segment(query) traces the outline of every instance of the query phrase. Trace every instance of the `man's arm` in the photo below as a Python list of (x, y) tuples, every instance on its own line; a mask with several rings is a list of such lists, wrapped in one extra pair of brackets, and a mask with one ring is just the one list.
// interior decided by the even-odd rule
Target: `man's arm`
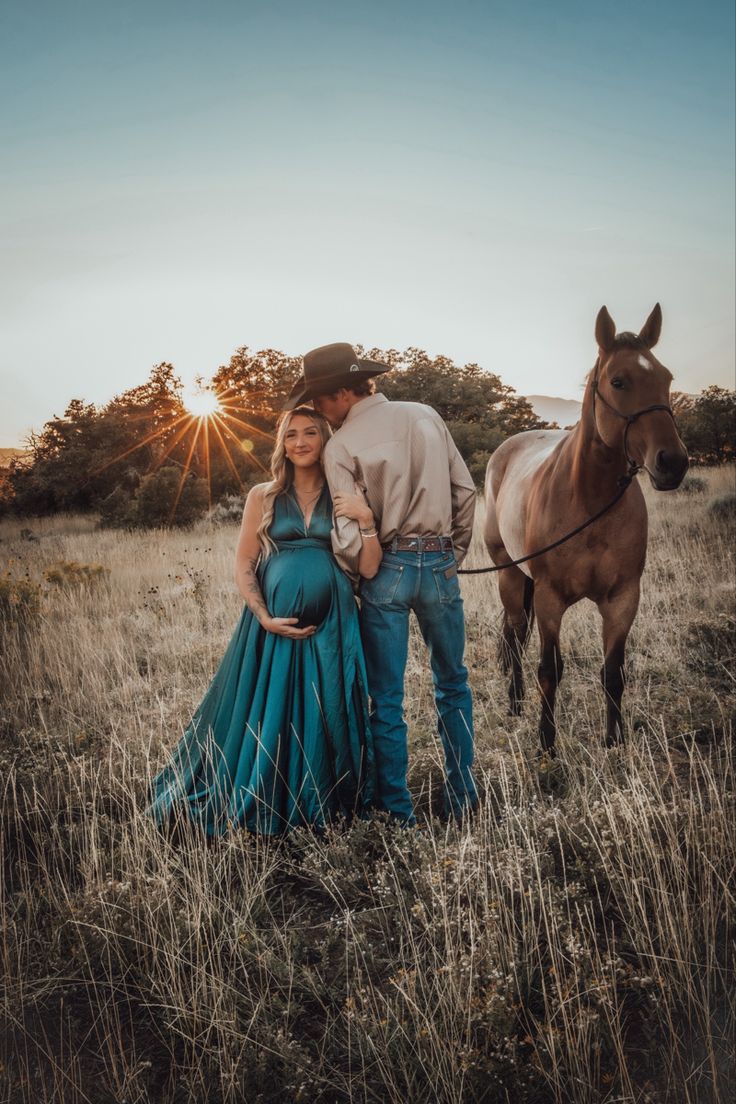
[[(355, 582), (359, 576), (359, 563), (362, 544), (358, 522), (345, 517), (335, 517), (331, 536), (333, 551), (340, 566)], [(327, 445), (323, 454), (324, 470), (332, 497), (339, 492), (351, 495), (355, 493), (356, 482), (349, 455), (336, 441), (332, 440)]]
[(358, 567), (361, 578), (368, 579), (373, 578), (379, 570), (383, 554), (376, 520), (363, 492), (356, 486), (352, 495), (347, 495), (343, 492), (334, 492), (333, 505), (335, 518), (352, 518), (359, 526), (361, 541), (361, 548)]
[(452, 536), (458, 565), (465, 558), (471, 541), (476, 500), (476, 490), (473, 480), (463, 459), (445, 425), (450, 471), (452, 514)]

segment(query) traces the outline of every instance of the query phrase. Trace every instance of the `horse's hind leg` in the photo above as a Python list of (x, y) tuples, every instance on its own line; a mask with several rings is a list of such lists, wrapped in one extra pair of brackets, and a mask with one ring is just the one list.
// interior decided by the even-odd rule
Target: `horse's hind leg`
[(501, 649), (501, 657), (504, 671), (510, 675), (509, 694), (509, 711), (513, 716), (521, 713), (524, 694), (523, 669), (522, 664), (524, 649), (534, 617), (533, 608), (534, 582), (516, 567), (510, 567), (499, 573), (499, 590), (504, 609)]
[(542, 707), (539, 730), (541, 744), (544, 751), (554, 758), (556, 733), (555, 710), (556, 691), (562, 677), (564, 665), (559, 645), (560, 624), (566, 607), (565, 603), (555, 591), (549, 587), (537, 588), (534, 604), (540, 639), (540, 660), (538, 670), (538, 679), (542, 700)]
[(603, 622), (604, 663), (600, 674), (606, 697), (607, 713), (606, 746), (610, 747), (624, 742), (624, 728), (621, 715), (621, 703), (625, 682), (624, 665), (626, 641), (638, 608), (639, 598), (639, 579), (613, 597), (597, 603)]

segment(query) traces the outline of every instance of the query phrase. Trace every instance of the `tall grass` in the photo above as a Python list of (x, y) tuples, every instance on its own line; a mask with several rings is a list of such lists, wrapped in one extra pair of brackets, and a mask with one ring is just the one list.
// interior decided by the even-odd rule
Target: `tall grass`
[[(2, 1087), (6, 1101), (123, 1102), (535, 1102), (689, 1104), (725, 1100), (734, 1076), (734, 873), (736, 827), (732, 744), (734, 587), (729, 511), (710, 508), (731, 489), (729, 472), (708, 472), (705, 487), (690, 494), (648, 495), (653, 524), (640, 614), (631, 638), (625, 711), (630, 737), (624, 749), (604, 751), (599, 618), (587, 602), (569, 612), (562, 631), (567, 668), (559, 696), (559, 759), (552, 765), (536, 758), (535, 644), (527, 659), (530, 693), (524, 717), (511, 719), (497, 658), (500, 612), (495, 581), (473, 576), (463, 581), (477, 724), (477, 773), (483, 798), (477, 818), (457, 829), (438, 822), (442, 753), (434, 731), (431, 681), (419, 638), (413, 634), (407, 682), (412, 787), (427, 829), (403, 832), (379, 820), (271, 841), (236, 832), (208, 845), (183, 827), (176, 840), (162, 836), (143, 812), (146, 786), (185, 726), (224, 649), (240, 610), (230, 581), (234, 527), (142, 535), (97, 531), (84, 519), (66, 518), (1, 526), (3, 682), (0, 730), (2, 774)], [(104, 566), (110, 573), (67, 570), (55, 586), (43, 572), (63, 563)], [(478, 537), (470, 560), (485, 561)]]

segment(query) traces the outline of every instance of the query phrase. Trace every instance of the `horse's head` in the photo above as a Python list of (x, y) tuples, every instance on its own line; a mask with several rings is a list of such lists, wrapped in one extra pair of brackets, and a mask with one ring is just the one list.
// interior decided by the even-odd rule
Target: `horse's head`
[(595, 335), (599, 349), (599, 358), (591, 379), (593, 416), (598, 434), (609, 448), (622, 448), (629, 463), (646, 469), (656, 490), (672, 490), (679, 486), (688, 467), (687, 451), (677, 432), (669, 397), (672, 374), (651, 352), (659, 339), (662, 321), (661, 307), (657, 303), (639, 334), (624, 332), (616, 335), (615, 324), (604, 305), (596, 319)]

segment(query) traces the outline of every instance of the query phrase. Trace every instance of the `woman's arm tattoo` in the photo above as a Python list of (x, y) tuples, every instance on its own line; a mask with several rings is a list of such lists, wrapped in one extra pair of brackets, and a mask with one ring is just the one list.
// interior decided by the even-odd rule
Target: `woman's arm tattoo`
[(244, 566), (239, 570), (239, 589), (247, 605), (260, 624), (270, 616), (269, 612), (265, 604), (256, 574), (256, 569), (259, 557), (247, 560)]

